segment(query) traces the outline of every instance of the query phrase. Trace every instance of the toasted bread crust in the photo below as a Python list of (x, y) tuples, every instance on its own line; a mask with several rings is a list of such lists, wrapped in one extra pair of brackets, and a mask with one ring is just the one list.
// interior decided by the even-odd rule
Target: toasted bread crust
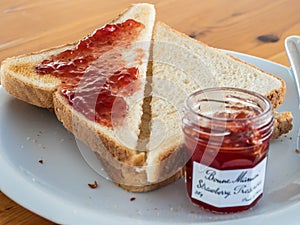
[(20, 65), (13, 65), (8, 69), (10, 70), (5, 70), (1, 79), (2, 80), (2, 84), (6, 91), (17, 98), (23, 101), (40, 107), (47, 108), (53, 108), (53, 100), (52, 95), (54, 91), (55, 93), (56, 88), (50, 89), (45, 89), (38, 86), (35, 86), (31, 83), (25, 82), (15, 77), (11, 71), (15, 71), (15, 73), (21, 73), (23, 69), (28, 69), (28, 71), (32, 71), (32, 66), (29, 62), (28, 64)]
[(276, 139), (280, 137), (280, 136), (289, 132), (293, 127), (293, 116), (291, 112), (283, 112), (277, 113), (278, 112), (274, 113), (274, 128), (271, 139)]
[(53, 99), (52, 94), (56, 91), (57, 87), (61, 82), (59, 79), (49, 74), (41, 76), (35, 72), (35, 66), (39, 63), (44, 59), (51, 55), (64, 50), (75, 45), (73, 44), (68, 44), (56, 47), (18, 56), (16, 57), (8, 58), (1, 62), (1, 84), (5, 89), (9, 93), (19, 99), (23, 101), (40, 107), (47, 108), (53, 108)]
[(276, 78), (277, 79), (281, 82), (281, 88), (277, 89), (275, 89), (265, 95), (265, 96), (271, 103), (273, 107), (273, 109), (275, 109), (277, 108), (284, 102), (286, 93), (286, 85), (284, 80), (279, 77), (272, 75), (274, 74), (268, 73), (260, 69), (253, 65), (241, 60), (238, 58), (232, 55), (227, 54), (229, 55), (229, 56), (237, 61), (241, 62), (249, 66), (250, 67), (254, 68), (257, 70), (265, 73)]
[(131, 186), (119, 184), (119, 186), (128, 191), (133, 192), (147, 192), (152, 191), (154, 190), (162, 187), (172, 183), (183, 177), (184, 174), (183, 169), (181, 169), (172, 176), (169, 178), (161, 182), (148, 185), (142, 186)]

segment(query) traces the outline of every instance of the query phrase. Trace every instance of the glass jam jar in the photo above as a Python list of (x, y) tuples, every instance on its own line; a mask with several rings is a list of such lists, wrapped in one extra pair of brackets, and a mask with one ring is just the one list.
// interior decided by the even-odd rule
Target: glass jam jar
[(223, 87), (225, 88), (211, 88), (198, 91), (190, 95), (186, 100), (184, 109), (183, 126), (185, 149), (189, 159), (186, 165), (185, 179), (188, 194), (194, 204), (201, 206), (206, 209), (217, 212), (235, 212), (248, 209), (256, 204), (263, 194), (266, 165), (270, 139), (273, 129), (273, 120), (272, 107), (269, 101), (260, 94), (240, 89)]

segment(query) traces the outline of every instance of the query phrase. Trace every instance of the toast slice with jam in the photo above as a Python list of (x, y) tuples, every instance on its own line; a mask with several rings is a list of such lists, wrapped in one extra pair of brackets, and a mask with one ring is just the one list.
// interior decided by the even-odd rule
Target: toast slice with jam
[(142, 168), (145, 163), (145, 152), (137, 150), (138, 139), (143, 111), (142, 107), (146, 81), (146, 76), (155, 16), (154, 6), (150, 4), (135, 4), (130, 7), (111, 23), (98, 29), (92, 34), (75, 43), (26, 55), (10, 58), (3, 61), (1, 67), (1, 83), (7, 92), (21, 100), (40, 107), (53, 109), (57, 117), (69, 131), (82, 141), (97, 154), (108, 174), (114, 182), (131, 191), (148, 191), (170, 182), (180, 176), (175, 176), (161, 183), (151, 183), (147, 181), (145, 172)]

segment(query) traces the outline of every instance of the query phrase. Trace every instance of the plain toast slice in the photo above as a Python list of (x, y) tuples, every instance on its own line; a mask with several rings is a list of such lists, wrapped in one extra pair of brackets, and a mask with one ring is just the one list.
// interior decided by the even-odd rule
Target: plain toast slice
[[(152, 59), (152, 100), (150, 104), (151, 126), (149, 140), (147, 147), (148, 152), (147, 157), (147, 162), (149, 166), (147, 169), (148, 178), (152, 181), (164, 179), (177, 173), (185, 164), (188, 159), (183, 159), (184, 152), (183, 145), (183, 134), (181, 125), (182, 111), (186, 97), (195, 91), (201, 89), (213, 87), (232, 87), (245, 89), (260, 93), (269, 99), (275, 110), (284, 100), (286, 89), (285, 82), (281, 78), (265, 72), (243, 61), (225, 53), (218, 49), (209, 46), (197, 40), (191, 38), (175, 30), (161, 22), (157, 22), (154, 29)], [(292, 116), (290, 112), (285, 113), (275, 113), (274, 133), (273, 137), (276, 138), (292, 129)]]

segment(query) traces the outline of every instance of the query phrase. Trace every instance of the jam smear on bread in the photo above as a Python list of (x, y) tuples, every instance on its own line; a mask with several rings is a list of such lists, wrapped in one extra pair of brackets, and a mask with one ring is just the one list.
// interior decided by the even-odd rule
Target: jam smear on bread
[(127, 67), (124, 59), (122, 55), (123, 51), (129, 51), (130, 47), (144, 28), (144, 25), (132, 19), (129, 19), (124, 22), (116, 24), (109, 24), (102, 28), (97, 30), (91, 35), (79, 41), (73, 49), (66, 50), (56, 55), (53, 55), (43, 61), (35, 67), (36, 72), (41, 75), (50, 74), (61, 79), (60, 92), (77, 111), (81, 113), (89, 119), (97, 122), (102, 125), (110, 127), (121, 124), (128, 111), (128, 107), (124, 97), (132, 95), (138, 89), (140, 84), (138, 81), (139, 72), (137, 67)]

